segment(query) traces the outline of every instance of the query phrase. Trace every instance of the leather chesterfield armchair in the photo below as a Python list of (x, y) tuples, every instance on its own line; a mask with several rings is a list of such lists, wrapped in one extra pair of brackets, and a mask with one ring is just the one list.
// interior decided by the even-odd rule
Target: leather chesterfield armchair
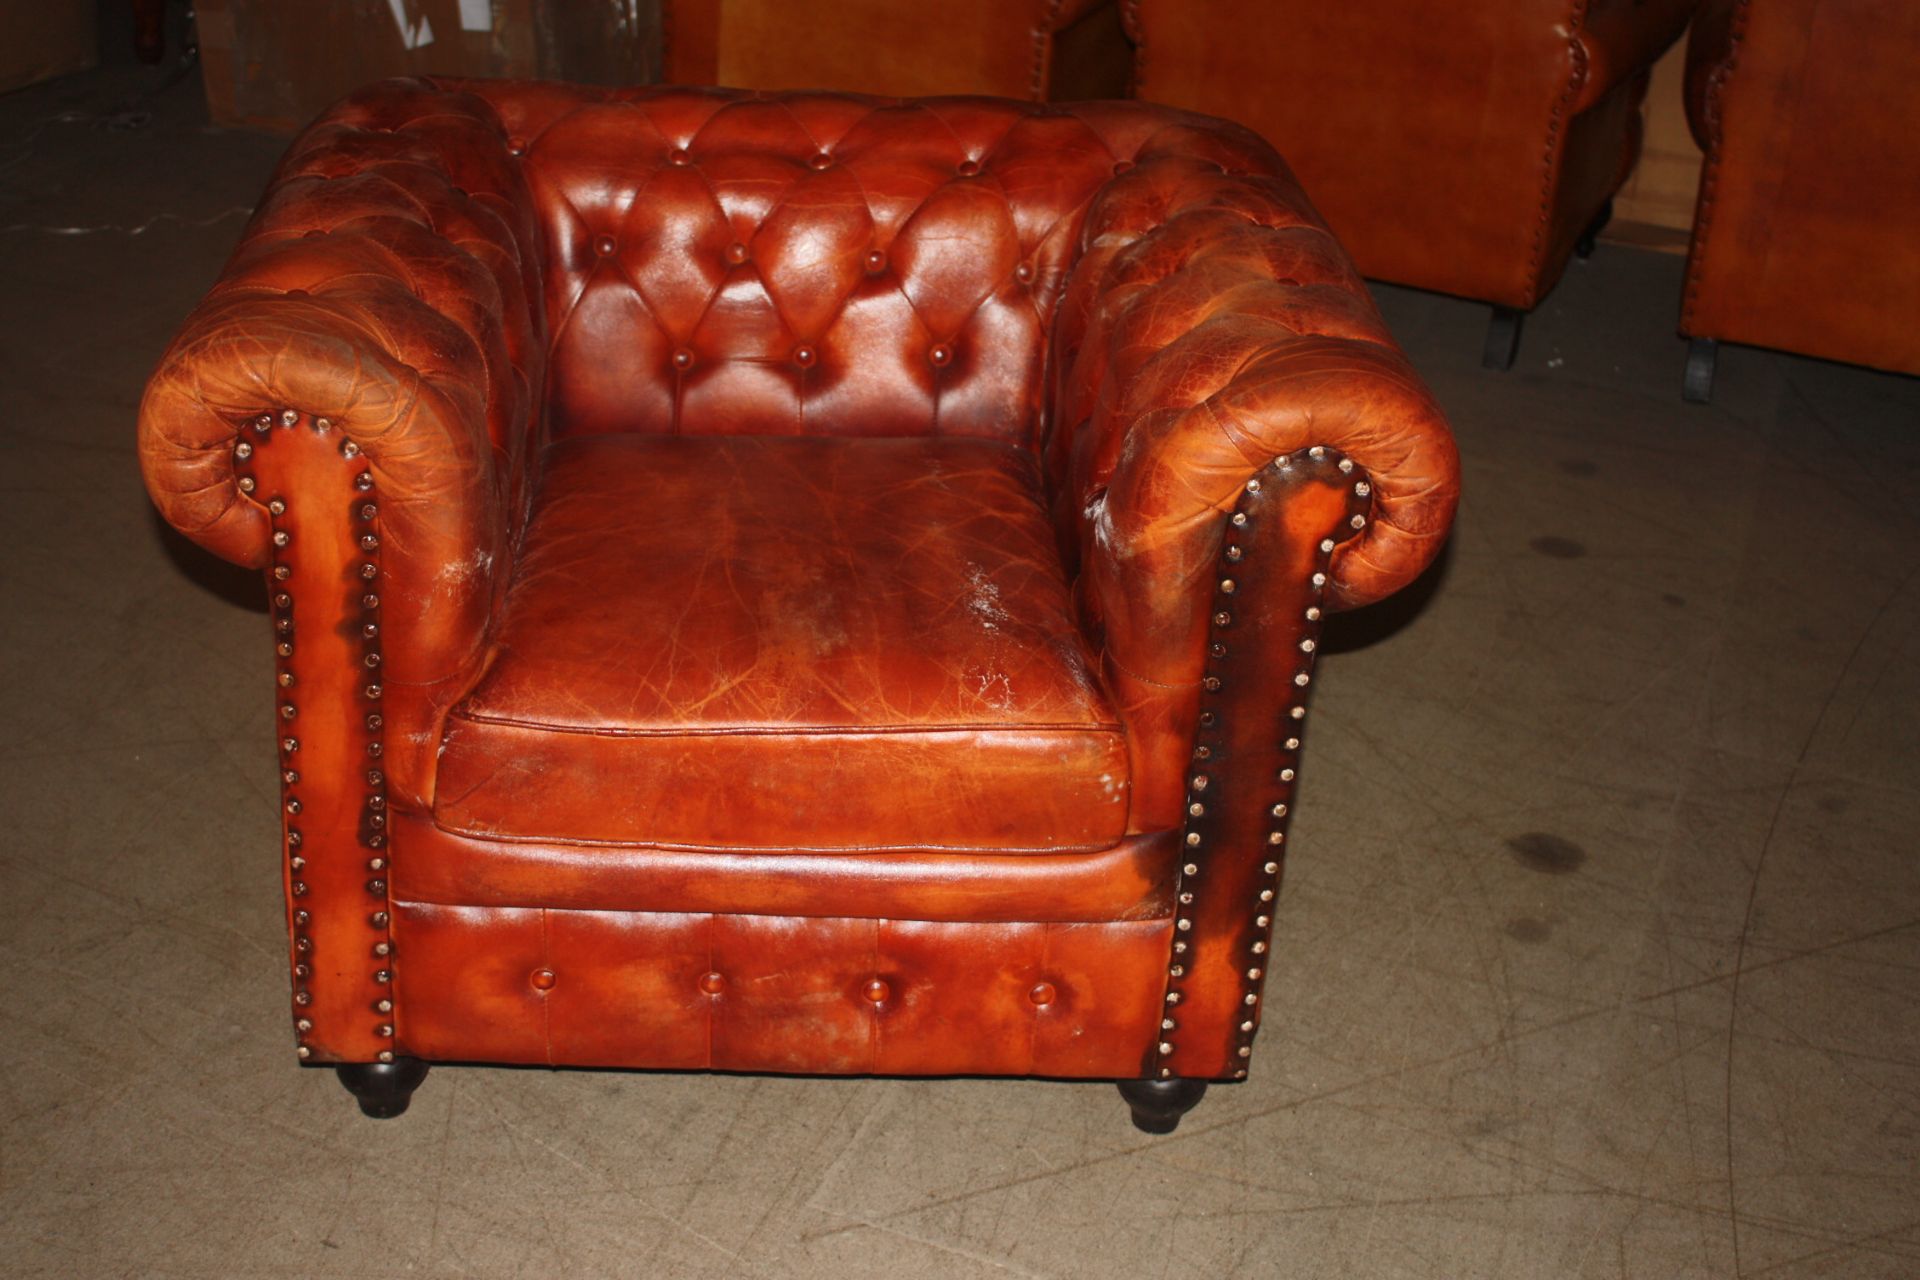
[(1680, 329), (1691, 341), (1683, 394), (1692, 402), (1710, 400), (1719, 340), (1735, 341), (1920, 375), (1920, 138), (1908, 123), (1920, 117), (1920, 7), (1898, 0), (1787, 0), (1758, 6), (1742, 0), (1707, 0), (1689, 40), (1687, 98), (1690, 125), (1706, 156), (1689, 255)]
[(383, 83), (333, 108), (292, 145), (226, 270), (158, 364), (140, 410), (143, 473), (164, 517), (210, 550), (266, 573), (274, 650), (292, 1025), (303, 1061), (336, 1064), (371, 1114), (396, 1114), (431, 1060), (814, 1073), (1001, 1074), (1129, 1080), (1138, 1118), (1164, 1129), (1209, 1080), (1244, 1076), (1259, 1019), (1275, 895), (1323, 612), (1376, 601), (1421, 571), (1450, 523), (1458, 462), (1441, 414), (1392, 342), (1353, 269), (1267, 145), (1227, 123), (1128, 102), (1049, 108), (991, 99), (922, 100), (421, 80)]
[(781, 90), (823, 87), (889, 95), (988, 94), (1042, 100), (1124, 96), (1131, 75), (1132, 51), (1121, 21), (1118, 0), (972, 0), (962, 12), (913, 0), (663, 0), (664, 76), (673, 83), (721, 83), (739, 88)]
[(1488, 302), (1495, 307), (1482, 361), (1492, 369), (1512, 366), (1524, 317), (1554, 287), (1576, 250), (1585, 256), (1640, 154), (1642, 102), (1651, 65), (1682, 33), (1698, 0), (1354, 0), (1330, 5), (1291, 0), (1124, 0), (1138, 46), (1136, 96), (1240, 119), (1275, 143), (1366, 276)]

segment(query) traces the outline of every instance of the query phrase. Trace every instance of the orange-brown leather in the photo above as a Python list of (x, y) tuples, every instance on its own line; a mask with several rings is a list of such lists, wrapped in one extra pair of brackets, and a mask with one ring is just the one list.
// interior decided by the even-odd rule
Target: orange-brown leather
[(890, 850), (874, 854), (798, 849), (679, 849), (643, 842), (620, 845), (529, 841), (489, 841), (444, 830), (426, 815), (402, 812), (394, 814), (393, 839), (407, 850), (392, 875), (394, 896), (415, 903), (478, 906), (541, 906), (565, 909), (998, 922), (1089, 922), (1164, 918), (1169, 915), (1180, 850), (1177, 831), (1129, 838), (1096, 853), (1051, 854)]
[(1688, 336), (1732, 340), (1909, 373), (1920, 372), (1920, 146), (1912, 121), (1920, 117), (1920, 8), (1903, 0), (1789, 0), (1765, 5), (1709, 0), (1689, 44), (1688, 105), (1693, 132), (1706, 154), (1688, 267), (1680, 330)]
[(1533, 307), (1561, 275), (1578, 237), (1631, 170), (1640, 146), (1639, 101), (1647, 69), (1682, 33), (1696, 0), (1359, 0), (1335, 5), (1265, 0), (1211, 0), (1203, 21), (1189, 0), (1125, 0), (1137, 45), (1136, 96), (1240, 119), (1277, 145), (1364, 274), (1522, 309)]
[(1136, 1076), (1159, 1030), (1161, 982), (1173, 926), (1170, 920), (1098, 923), (963, 923), (694, 913), (680, 914), (427, 906), (396, 903), (396, 998), (410, 1013), (404, 1028), (408, 1052), (438, 1060), (842, 1074), (982, 1074), (1109, 1078)]
[(572, 438), (554, 445), (487, 674), (452, 714), (443, 748), (434, 814), (450, 830), (491, 837), (741, 848), (984, 850), (1042, 853), (1110, 848), (1126, 829), (1126, 738), (1091, 669), (1049, 530), (1033, 457), (1017, 444), (930, 436), (843, 440), (773, 436), (673, 436), (650, 433)]
[(663, 0), (664, 79), (681, 84), (719, 84), (748, 89), (828, 89), (884, 95), (990, 94), (1015, 98), (1120, 97), (1127, 87), (1130, 53), (1118, 21), (1115, 0), (973, 0), (963, 12), (934, 8), (914, 0)]
[(355, 443), (382, 496), (382, 518), (389, 544), (384, 625), (405, 643), (391, 646), (385, 673), (398, 750), (389, 765), (395, 793), (423, 802), (431, 792), (431, 767), (442, 712), (469, 684), (509, 570), (518, 517), (531, 491), (548, 341), (540, 308), (543, 249), (524, 178), (483, 102), (399, 80), (345, 101), (294, 141), (221, 277), (172, 342), (149, 383), (141, 407), (140, 462), (149, 491), (166, 519), (198, 543), (236, 563), (264, 568), (270, 555), (264, 493), (246, 498), (235, 486), (233, 451), (239, 424), (279, 406), (299, 405)]
[[(1284, 827), (1293, 766), (1273, 793), (1273, 719), (1300, 714), (1320, 611), (1378, 600), (1419, 574), (1444, 538), (1457, 492), (1457, 459), (1442, 416), (1388, 336), (1358, 279), (1270, 146), (1225, 122), (1132, 102), (1045, 107), (982, 98), (909, 103), (834, 95), (403, 80), (350, 97), (296, 142), (229, 269), (162, 359), (141, 409), (141, 465), (164, 515), (220, 555), (268, 569), (274, 604), (297, 1032), (309, 1059), (355, 1061), (390, 1052), (508, 1060), (905, 1070), (1232, 1074), (1259, 987), (1230, 963), (1260, 919), (1208, 904), (1206, 883), (1252, 892)], [(714, 949), (750, 988), (725, 1016), (674, 967), (684, 938)], [(1191, 756), (1238, 756), (1206, 803), (1247, 808), (1201, 850)], [(878, 726), (929, 747), (848, 768), (820, 731)], [(1173, 1049), (1155, 1042), (1167, 974), (1204, 955)], [(1222, 566), (1248, 554), (1272, 563), (1248, 615), (1222, 607)], [(885, 958), (916, 995), (896, 1018), (849, 983)], [(532, 987), (514, 964), (577, 924), (558, 986)], [(1014, 861), (1033, 914), (1006, 920), (1018, 895), (980, 888)], [(1073, 994), (1050, 1005), (994, 995), (1015, 978)], [(659, 1024), (624, 1013), (647, 991), (664, 993)], [(1230, 541), (1259, 492), (1258, 537)], [(1167, 832), (1191, 859), (1167, 873)]]

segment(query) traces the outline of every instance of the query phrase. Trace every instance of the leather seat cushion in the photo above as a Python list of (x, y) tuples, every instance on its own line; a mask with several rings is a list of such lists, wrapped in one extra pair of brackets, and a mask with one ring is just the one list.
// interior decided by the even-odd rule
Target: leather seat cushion
[(718, 848), (861, 851), (966, 849), (1047, 852), (1108, 848), (1123, 835), (1128, 807), (1126, 745), (1076, 627), (1031, 457), (1018, 447), (976, 439), (628, 435), (575, 438), (553, 445), (488, 670), (446, 723), (433, 813), (445, 829), (492, 838)]

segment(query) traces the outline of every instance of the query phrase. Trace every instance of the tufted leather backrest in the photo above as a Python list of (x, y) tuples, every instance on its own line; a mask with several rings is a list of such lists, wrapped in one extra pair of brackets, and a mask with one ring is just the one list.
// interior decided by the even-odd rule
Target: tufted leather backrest
[(459, 82), (492, 105), (525, 172), (546, 238), (546, 323), (552, 339), (547, 403), (556, 434), (634, 431), (870, 435), (957, 434), (1033, 442), (1041, 426), (1048, 335), (1090, 201), (1153, 135), (1196, 118), (1134, 103), (1092, 103), (1063, 108), (978, 98), (895, 100), (814, 93), (773, 95), (686, 89), (593, 90), (553, 85)]

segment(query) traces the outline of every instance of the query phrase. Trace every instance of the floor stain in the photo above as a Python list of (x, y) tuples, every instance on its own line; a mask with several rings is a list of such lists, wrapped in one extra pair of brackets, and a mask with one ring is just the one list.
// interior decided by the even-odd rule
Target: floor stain
[(1551, 558), (1564, 559), (1577, 559), (1587, 555), (1587, 549), (1584, 544), (1572, 539), (1551, 535), (1542, 535), (1531, 540), (1529, 546), (1537, 553)]
[(1599, 472), (1599, 466), (1591, 461), (1575, 459), (1560, 460), (1559, 467), (1566, 474), (1582, 478), (1596, 476)]
[(1506, 925), (1505, 932), (1511, 938), (1524, 944), (1537, 945), (1545, 942), (1552, 937), (1552, 926), (1545, 922), (1531, 917), (1517, 917)]
[(1531, 832), (1508, 838), (1505, 843), (1522, 866), (1547, 874), (1562, 875), (1574, 873), (1584, 864), (1588, 855), (1581, 846), (1563, 837), (1543, 832)]

